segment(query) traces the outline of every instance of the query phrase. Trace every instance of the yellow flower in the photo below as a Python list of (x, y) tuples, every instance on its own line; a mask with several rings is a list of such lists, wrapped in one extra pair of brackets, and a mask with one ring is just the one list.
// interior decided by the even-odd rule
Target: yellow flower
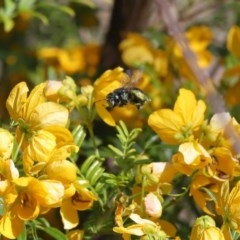
[(79, 218), (77, 213), (78, 209), (80, 211), (86, 210), (92, 207), (94, 201), (97, 201), (97, 197), (91, 191), (87, 189), (87, 182), (84, 180), (80, 180), (74, 182), (75, 191), (71, 195), (64, 199), (62, 203), (60, 212), (64, 227), (64, 229), (71, 229), (77, 226), (79, 222)]
[[(137, 123), (139, 126), (139, 118), (141, 121), (140, 113), (136, 106), (132, 105), (128, 105), (123, 107), (116, 107), (110, 111), (105, 108), (109, 105), (106, 100), (107, 95), (117, 89), (122, 87), (126, 84), (129, 84), (130, 80), (128, 74), (124, 73), (122, 68), (118, 67), (116, 69), (110, 70), (105, 71), (95, 83), (94, 86), (94, 94), (96, 110), (98, 114), (102, 119), (106, 123), (111, 126), (115, 126), (117, 121), (122, 120), (125, 122), (130, 122), (135, 124), (136, 127)], [(145, 82), (143, 81), (137, 83), (140, 84), (139, 88), (141, 88), (141, 84), (145, 84)]]
[(0, 158), (7, 159), (9, 159), (12, 153), (13, 145), (13, 137), (10, 132), (2, 128), (0, 128)]
[(190, 195), (193, 196), (194, 200), (199, 207), (205, 212), (210, 215), (214, 215), (213, 214), (208, 208), (208, 203), (214, 201), (214, 199), (212, 199), (206, 191), (202, 190), (203, 188), (207, 189), (212, 192), (212, 193), (217, 194), (222, 183), (212, 178), (207, 177), (203, 175), (196, 175), (193, 180), (191, 184), (190, 191)]
[(34, 178), (30, 177), (23, 177), (12, 180), (12, 188), (8, 191), (4, 197), (4, 208), (6, 211), (0, 221), (0, 232), (5, 236), (12, 239), (17, 237), (23, 229), (24, 221), (29, 220), (35, 219), (39, 214), (44, 213), (49, 209), (55, 207), (59, 207), (61, 203), (64, 193), (64, 189), (63, 185), (59, 182), (55, 181), (45, 180), (40, 181)]
[(44, 90), (46, 86), (46, 83), (39, 84), (33, 89), (28, 98), (27, 95), (28, 89), (25, 82), (21, 82), (14, 87), (7, 100), (7, 108), (14, 121), (18, 123), (18, 126), (16, 130), (16, 137), (23, 151), (23, 161), (24, 169), (28, 175), (32, 170), (34, 161), (39, 162), (47, 162), (53, 154), (58, 150), (61, 154), (65, 153), (59, 149), (68, 146), (68, 154), (62, 155), (62, 160), (70, 155), (71, 151), (77, 151), (76, 147), (73, 143), (73, 139), (71, 134), (65, 127), (68, 121), (69, 112), (65, 107), (53, 102), (47, 102), (44, 94)]
[(211, 150), (211, 154), (213, 161), (213, 163), (209, 165), (207, 170), (209, 175), (214, 178), (220, 181), (224, 181), (229, 179), (229, 180), (233, 178), (235, 174), (235, 171), (239, 165), (239, 164), (238, 160), (233, 157), (231, 152), (228, 148), (222, 147), (216, 147)]
[(177, 144), (191, 140), (197, 137), (197, 133), (200, 127), (204, 120), (204, 113), (206, 109), (205, 103), (201, 100), (197, 101), (193, 93), (189, 90), (181, 88), (179, 92), (179, 95), (175, 104), (173, 110), (169, 109), (161, 109), (154, 112), (149, 116), (148, 123), (153, 130), (158, 134), (161, 139), (167, 143), (172, 144)]
[(226, 230), (230, 228), (231, 229), (235, 231), (240, 232), (240, 207), (239, 203), (240, 195), (240, 181), (238, 181), (234, 187), (232, 189), (230, 193), (229, 192), (229, 182), (225, 181), (222, 185), (221, 189), (218, 193), (217, 198), (217, 213), (223, 217), (223, 226)]
[(10, 93), (6, 103), (6, 106), (11, 117), (14, 121), (20, 123), (20, 131), (26, 134), (31, 134), (31, 131), (36, 131), (45, 127), (54, 125), (59, 126), (65, 127), (67, 123), (68, 119), (68, 112), (66, 108), (56, 103), (52, 102), (46, 102), (46, 99), (44, 95), (44, 89), (47, 83), (42, 83), (38, 85), (33, 89), (27, 98), (27, 94), (29, 90), (25, 82), (21, 82), (14, 87)]
[(72, 135), (68, 129), (61, 127), (54, 126), (50, 126), (45, 128), (45, 130), (40, 130), (35, 133), (34, 138), (32, 138), (32, 142), (24, 149), (23, 156), (23, 164), (24, 170), (26, 174), (36, 174), (40, 171), (50, 162), (59, 161), (67, 159), (72, 153), (78, 151), (78, 147), (73, 143), (73, 139)]
[(202, 169), (207, 166), (207, 165), (212, 163), (212, 160), (210, 155), (199, 143), (195, 142), (187, 142), (189, 143), (184, 143), (179, 146), (179, 148), (178, 152), (174, 155), (172, 160), (174, 164), (176, 169), (183, 173), (187, 175), (192, 175), (193, 171)]
[(240, 58), (240, 48), (239, 44), (240, 40), (240, 27), (235, 25), (231, 27), (228, 34), (227, 39), (227, 49), (234, 55)]
[(211, 217), (207, 216), (203, 216), (201, 217), (196, 219), (191, 233), (190, 240), (210, 240), (214, 239), (223, 240), (225, 239), (222, 232), (219, 228), (217, 228), (215, 223), (213, 219)]

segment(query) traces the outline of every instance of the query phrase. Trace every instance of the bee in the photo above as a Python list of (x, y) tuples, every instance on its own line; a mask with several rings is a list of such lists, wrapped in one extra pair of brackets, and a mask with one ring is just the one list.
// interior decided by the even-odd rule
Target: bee
[(139, 109), (147, 102), (150, 101), (150, 100), (141, 89), (134, 87), (123, 87), (115, 89), (113, 92), (111, 92), (106, 96), (106, 100), (108, 104), (109, 105), (105, 108), (109, 111), (110, 111), (116, 107), (121, 107), (125, 106), (129, 104), (133, 104), (134, 105)]

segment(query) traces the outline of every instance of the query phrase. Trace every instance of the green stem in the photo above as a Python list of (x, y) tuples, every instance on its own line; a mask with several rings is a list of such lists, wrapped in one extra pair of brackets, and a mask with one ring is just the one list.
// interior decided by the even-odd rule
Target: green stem
[(12, 157), (13, 162), (15, 162), (18, 154), (20, 150), (22, 144), (25, 136), (25, 133), (22, 133), (19, 143), (17, 146), (16, 150), (13, 152)]
[(87, 123), (87, 126), (90, 136), (93, 146), (93, 147), (95, 150), (96, 157), (97, 155), (99, 157), (100, 156), (99, 153), (95, 139), (95, 138), (93, 130), (92, 123), (90, 122), (91, 123)]

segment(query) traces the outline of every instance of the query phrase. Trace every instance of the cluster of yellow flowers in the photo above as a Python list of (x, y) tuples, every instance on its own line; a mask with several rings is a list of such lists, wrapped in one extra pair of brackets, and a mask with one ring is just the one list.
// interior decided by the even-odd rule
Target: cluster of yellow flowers
[[(178, 86), (179, 94), (172, 109), (163, 107), (161, 92), (161, 86), (167, 85), (172, 87), (173, 75), (170, 70), (173, 67), (179, 71), (179, 76), (189, 79), (195, 79), (186, 63), (179, 46), (168, 37), (164, 50), (138, 34), (130, 33), (120, 45), (123, 61), (130, 67), (144, 66), (141, 72), (135, 71), (131, 77), (120, 67), (106, 71), (92, 84), (79, 88), (71, 78), (67, 77), (62, 81), (49, 81), (36, 85), (30, 93), (25, 81), (18, 83), (9, 94), (6, 104), (12, 123), (8, 128), (0, 128), (0, 197), (2, 201), (2, 214), (0, 218), (0, 233), (10, 239), (16, 238), (23, 232), (25, 222), (36, 219), (54, 208), (59, 208), (64, 229), (69, 230), (79, 225), (78, 211), (87, 210), (100, 200), (98, 194), (82, 174), (73, 156), (77, 156), (79, 149), (71, 131), (70, 113), (75, 109), (80, 113), (78, 124), (87, 128), (93, 141), (94, 154), (100, 159), (102, 157), (97, 148), (93, 131), (93, 121), (97, 119), (94, 111), (107, 124), (114, 127), (122, 120), (130, 127), (140, 127), (148, 125), (159, 137), (163, 143), (176, 146), (176, 152), (170, 158), (172, 162), (160, 162), (156, 159), (141, 163), (145, 156), (141, 156), (138, 163), (134, 167), (134, 179), (128, 179), (130, 183), (126, 191), (115, 183), (114, 200), (114, 221), (113, 232), (121, 234), (124, 240), (130, 240), (132, 235), (143, 239), (179, 239), (174, 221), (162, 219), (166, 208), (165, 198), (189, 194), (204, 214), (195, 220), (190, 236), (190, 240), (232, 239), (232, 232), (240, 233), (239, 201), (240, 197), (240, 174), (239, 153), (235, 147), (237, 139), (229, 133), (229, 128), (238, 136), (240, 132), (240, 124), (227, 112), (215, 113), (209, 118), (205, 112), (210, 112), (204, 100), (198, 100), (193, 91)], [(85, 56), (91, 51), (78, 48), (73, 51), (54, 48), (39, 52), (39, 57), (70, 74), (79, 71), (88, 71), (92, 74), (98, 59), (89, 62), (89, 68), (83, 64)], [(213, 57), (207, 48), (212, 40), (212, 34), (209, 28), (205, 26), (191, 27), (185, 34), (191, 49), (195, 52), (200, 67), (208, 67)], [(127, 104), (123, 107), (115, 107), (109, 111), (107, 95), (133, 82), (135, 88), (140, 89), (152, 99), (144, 105), (144, 111), (140, 110), (133, 104)], [(229, 32), (227, 44), (228, 51), (240, 56), (239, 46), (235, 43), (240, 37), (240, 27), (234, 26)], [(183, 193), (174, 194), (174, 180), (180, 176), (186, 177), (189, 183)], [(68, 232), (68, 239), (83, 238), (82, 233), (76, 232)], [(226, 70), (227, 77), (236, 75), (238, 67)], [(119, 177), (123, 179), (129, 174), (120, 170)], [(66, 64), (71, 57), (75, 64)], [(231, 91), (226, 93), (226, 99), (231, 97)], [(150, 66), (152, 75), (147, 73)], [(239, 99), (231, 99), (235, 104)], [(97, 51), (94, 45), (90, 50)], [(221, 220), (215, 221), (216, 216)], [(116, 148), (121, 156), (121, 151)], [(106, 186), (111, 181), (106, 181)]]
[[(0, 233), (10, 239), (16, 238), (23, 230), (25, 221), (36, 219), (38, 216), (47, 212), (53, 208), (60, 207), (60, 212), (65, 229), (72, 229), (79, 223), (77, 210), (85, 210), (91, 207), (93, 203), (97, 198), (91, 191), (87, 189), (88, 185), (86, 181), (77, 178), (77, 167), (72, 162), (66, 159), (72, 154), (78, 152), (78, 147), (74, 143), (73, 137), (67, 126), (69, 119), (69, 112), (67, 108), (53, 101), (49, 101), (46, 96), (50, 83), (45, 82), (38, 85), (34, 88), (28, 96), (28, 88), (25, 82), (21, 82), (13, 88), (7, 100), (6, 106), (13, 121), (14, 137), (7, 129), (0, 129), (0, 162), (1, 186), (0, 194), (3, 199), (3, 205), (4, 213), (0, 220)], [(17, 165), (22, 166), (24, 173), (19, 173)]]

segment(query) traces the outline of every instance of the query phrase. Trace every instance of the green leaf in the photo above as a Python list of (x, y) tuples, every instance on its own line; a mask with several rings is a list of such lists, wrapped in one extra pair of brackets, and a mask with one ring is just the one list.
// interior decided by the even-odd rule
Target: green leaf
[(64, 234), (59, 230), (55, 228), (51, 227), (44, 227), (38, 226), (38, 228), (45, 232), (50, 236), (57, 240), (67, 240), (67, 238), (65, 234)]
[(126, 126), (123, 121), (120, 121), (119, 123), (121, 128), (121, 132), (124, 133), (125, 136), (128, 136), (129, 134), (129, 132)]
[(34, 5), (36, 2), (36, 0), (21, 0), (19, 1), (18, 2), (18, 8), (20, 12), (22, 12), (34, 9)]
[(81, 4), (87, 6), (91, 8), (96, 8), (96, 4), (91, 0), (72, 0), (69, 2), (73, 2)]
[(82, 144), (86, 136), (86, 133), (83, 126), (79, 125), (77, 126), (73, 129), (72, 134), (74, 139), (74, 143), (79, 147), (81, 147)]
[(4, 3), (5, 8), (4, 8), (3, 12), (4, 10), (4, 14), (5, 16), (9, 16), (13, 17), (13, 15), (16, 10), (16, 3), (13, 2), (15, 1), (9, 0), (5, 0)]
[(42, 21), (44, 25), (45, 23), (45, 25), (49, 24), (49, 22), (48, 18), (44, 15), (38, 12), (34, 11), (33, 10), (30, 14), (34, 17), (35, 17)]
[(27, 234), (26, 227), (24, 224), (24, 228), (20, 235), (17, 237), (17, 240), (27, 240)]
[(122, 157), (124, 155), (122, 151), (112, 145), (108, 145), (108, 146), (113, 152), (117, 154), (117, 155)]

